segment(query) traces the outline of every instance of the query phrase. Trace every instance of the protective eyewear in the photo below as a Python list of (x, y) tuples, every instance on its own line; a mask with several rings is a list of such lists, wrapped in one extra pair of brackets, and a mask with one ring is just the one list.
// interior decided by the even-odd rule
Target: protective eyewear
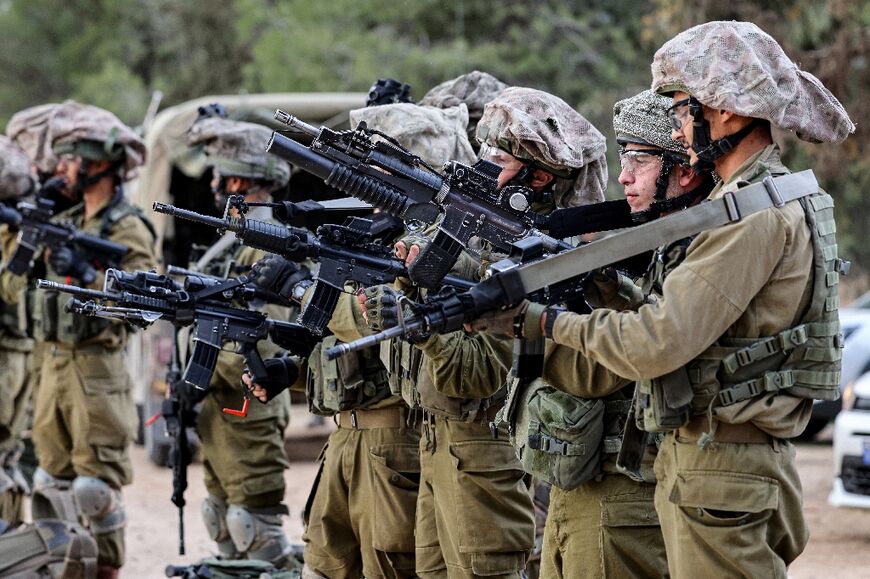
[(675, 102), (672, 106), (667, 109), (667, 114), (672, 127), (676, 131), (681, 131), (683, 124), (689, 113), (689, 106), (691, 99), (691, 97)]

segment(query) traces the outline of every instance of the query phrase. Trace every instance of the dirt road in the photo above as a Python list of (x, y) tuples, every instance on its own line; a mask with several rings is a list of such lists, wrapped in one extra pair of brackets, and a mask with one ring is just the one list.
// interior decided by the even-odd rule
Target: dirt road
[[(202, 478), (202, 465), (191, 465), (189, 476), (190, 484), (187, 494), (186, 524), (187, 556), (177, 556), (177, 514), (169, 499), (171, 492), (171, 471), (150, 464), (142, 448), (135, 447), (133, 453), (136, 481), (124, 491), (131, 521), (128, 528), (128, 561), (121, 576), (132, 579), (164, 577), (163, 570), (167, 563), (193, 562), (214, 551), (199, 517), (199, 505), (205, 494)], [(833, 508), (826, 501), (831, 488), (832, 467), (830, 442), (799, 445), (798, 464), (805, 492), (805, 509), (812, 535), (806, 550), (790, 569), (790, 577), (797, 579), (837, 578), (841, 579), (870, 577), (870, 510)], [(291, 542), (301, 542), (301, 512), (315, 473), (314, 463), (310, 461), (294, 462), (286, 473), (287, 489), (286, 501), (291, 512), (284, 525)]]

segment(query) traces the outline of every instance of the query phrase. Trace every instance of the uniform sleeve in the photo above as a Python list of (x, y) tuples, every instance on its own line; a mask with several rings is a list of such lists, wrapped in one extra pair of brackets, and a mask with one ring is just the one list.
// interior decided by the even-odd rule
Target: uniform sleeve
[(9, 230), (8, 226), (2, 225), (0, 228), (0, 246), (2, 246), (2, 272), (0, 272), (0, 300), (8, 304), (16, 304), (21, 299), (22, 293), (27, 284), (27, 275), (14, 275), (5, 269), (5, 265), (9, 260), (15, 251), (17, 244), (17, 235)]
[(469, 334), (459, 331), (444, 335), (436, 335), (417, 345), (426, 355), (424, 361), (432, 377), (434, 387), (444, 395), (461, 398), (485, 398), (491, 396), (505, 384), (512, 359), (512, 340), (500, 339), (487, 334)]
[(612, 372), (594, 360), (581, 354), (576, 350), (563, 346), (558, 345), (548, 340), (547, 345), (543, 376), (547, 383), (557, 389), (573, 395), (585, 398), (598, 398), (607, 396), (616, 392), (632, 382)]
[(665, 280), (662, 297), (654, 303), (641, 306), (636, 312), (618, 312), (597, 309), (587, 316), (565, 313), (559, 316), (554, 327), (554, 341), (576, 350), (620, 376), (634, 380), (660, 377), (688, 363), (716, 341), (743, 313), (770, 277), (779, 262), (787, 243), (786, 228), (778, 211), (770, 209), (751, 215), (740, 222), (700, 234), (688, 248), (686, 259)]

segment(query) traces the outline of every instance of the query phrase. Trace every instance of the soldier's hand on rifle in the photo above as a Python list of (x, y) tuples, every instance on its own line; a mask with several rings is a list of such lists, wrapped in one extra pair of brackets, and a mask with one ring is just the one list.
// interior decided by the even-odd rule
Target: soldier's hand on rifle
[(264, 363), (268, 377), (255, 383), (249, 373), (245, 372), (241, 378), (242, 382), (261, 403), (266, 403), (273, 399), (295, 382), (298, 377), (299, 370), (297, 364), (289, 357), (266, 359)]
[(274, 254), (268, 254), (253, 265), (250, 274), (251, 281), (264, 290), (273, 292), (287, 298), (292, 296), (293, 288), (298, 282), (310, 278), (311, 274), (308, 268)]
[(65, 246), (53, 248), (50, 252), (48, 258), (49, 263), (53, 271), (60, 276), (65, 276), (72, 275), (78, 258), (72, 248)]
[(406, 267), (409, 267), (416, 260), (420, 253), (429, 243), (429, 239), (424, 236), (420, 235), (411, 234), (398, 241), (394, 245), (395, 253), (398, 258), (404, 260)]
[(387, 285), (380, 285), (366, 288), (360, 291), (357, 295), (360, 302), (364, 319), (372, 330), (378, 332), (388, 328), (396, 326), (399, 322), (398, 301), (399, 294), (391, 287)]
[(509, 338), (522, 337), (522, 330), (529, 305), (529, 301), (525, 301), (518, 306), (504, 310), (496, 310), (488, 312), (479, 318), (471, 322), (464, 325), (464, 329), (468, 332), (486, 332), (501, 338)]

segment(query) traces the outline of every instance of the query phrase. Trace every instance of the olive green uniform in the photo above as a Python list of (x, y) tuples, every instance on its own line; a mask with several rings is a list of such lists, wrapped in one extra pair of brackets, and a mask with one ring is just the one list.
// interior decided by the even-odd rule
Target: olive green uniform
[[(231, 504), (256, 509), (279, 508), (282, 502), (285, 490), (284, 471), (289, 466), (284, 445), (284, 433), (289, 421), (289, 393), (283, 393), (268, 405), (254, 403), (249, 405), (247, 416), (243, 417), (223, 413), (224, 408), (239, 409), (244, 401), (239, 379), (244, 371), (245, 363), (243, 355), (224, 349), (219, 355), (208, 393), (203, 400), (197, 420), (196, 430), (202, 444), (203, 461), (205, 469), (205, 484), (209, 494)], [(225, 276), (230, 262), (237, 267), (251, 266), (265, 254), (261, 251), (234, 242), (218, 253), (206, 264), (198, 264), (198, 268), (209, 275)], [(261, 309), (273, 319), (288, 320), (294, 315), (288, 308), (274, 305), (267, 305)], [(279, 354), (280, 348), (265, 340), (257, 346), (263, 359)], [(260, 218), (252, 214), (250, 218)]]
[[(532, 500), (532, 479), (522, 470), (504, 429), (494, 434), (489, 425), (504, 399), (497, 393), (505, 382), (511, 357), (510, 342), (490, 337), (475, 338), (459, 331), (445, 336), (434, 336), (416, 346), (425, 354), (414, 388), (416, 401), (427, 413), (421, 445), (421, 484), (416, 523), (417, 571), (421, 577), (520, 577), (535, 541), (535, 521)], [(402, 343), (391, 346), (400, 352), (410, 346)]]
[[(704, 413), (665, 437), (654, 465), (657, 483), (655, 500), (666, 545), (671, 576), (696, 577), (699, 569), (718, 575), (785, 578), (787, 565), (801, 553), (809, 536), (802, 512), (800, 484), (794, 463), (795, 449), (787, 440), (803, 431), (811, 413), (812, 401), (772, 391), (723, 406), (711, 403), (712, 426)], [(579, 351), (586, 359), (587, 370), (598, 362), (618, 375), (642, 381), (664, 376), (696, 359), (721, 337), (751, 339), (776, 335), (799, 321), (812, 296), (813, 268), (813, 245), (800, 202), (755, 213), (735, 223), (699, 234), (688, 248), (684, 262), (669, 274), (662, 287), (662, 297), (630, 314), (598, 310), (587, 316), (560, 314), (553, 328), (554, 341)], [(727, 182), (719, 185), (710, 195), (715, 198), (769, 175), (787, 173), (774, 144), (748, 159)]]
[[(127, 331), (125, 325), (97, 318), (77, 316), (63, 312), (66, 296), (42, 291), (36, 295), (33, 316), (35, 340), (43, 342), (36, 347), (42, 352), (38, 382), (34, 394), (34, 418), (33, 437), (40, 466), (57, 479), (73, 479), (77, 476), (98, 477), (115, 489), (132, 482), (132, 470), (127, 448), (135, 432), (137, 420), (131, 389), (132, 382), (124, 361), (124, 348)], [(125, 270), (147, 270), (157, 266), (154, 250), (155, 237), (139, 212), (117, 195), (86, 222), (82, 204), (58, 215), (57, 219), (69, 219), (80, 230), (124, 245), (129, 249), (119, 264)], [(120, 568), (124, 560), (124, 543), (123, 528), (96, 536), (99, 550), (99, 564)], [(67, 281), (50, 271), (48, 277), (57, 281)], [(101, 288), (103, 275), (93, 285)]]
[[(25, 427), (28, 405), (30, 400), (31, 384), (28, 378), (28, 366), (34, 341), (27, 336), (24, 292), (18, 289), (8, 301), (0, 299), (0, 403), (0, 471), (0, 518), (14, 525), (20, 522), (23, 497), (29, 489), (22, 479), (17, 465), (22, 447), (19, 439)], [(14, 237), (4, 226), (0, 232), (0, 239), (3, 243), (3, 256), (8, 259), (14, 249)], [(13, 274), (3, 271), (0, 275), (0, 283), (8, 287), (16, 285)]]
[[(310, 495), (305, 514), (305, 564), (328, 578), (415, 578), (414, 520), (420, 478), (419, 421), (400, 397), (390, 392), (385, 369), (374, 351), (368, 350), (330, 362), (323, 357), (321, 347), (317, 347), (309, 359), (308, 391), (309, 405), (318, 414), (333, 415), (339, 427), (330, 437), (321, 455), (321, 466)], [(355, 296), (342, 295), (328, 327), (335, 335), (324, 342), (350, 341), (370, 333)], [(344, 402), (322, 399), (332, 395), (343, 398)]]

